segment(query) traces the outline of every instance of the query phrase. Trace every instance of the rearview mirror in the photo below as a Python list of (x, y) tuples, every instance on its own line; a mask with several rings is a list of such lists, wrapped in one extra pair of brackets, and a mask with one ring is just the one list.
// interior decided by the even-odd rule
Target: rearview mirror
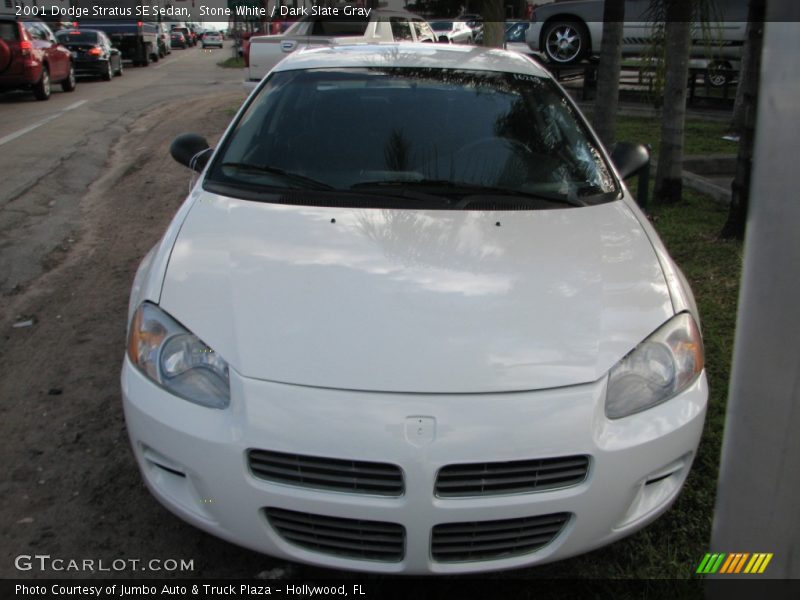
[(211, 149), (206, 139), (202, 135), (191, 133), (186, 133), (178, 136), (174, 139), (170, 147), (170, 154), (177, 162), (198, 172), (202, 172), (206, 165), (211, 155)]
[(647, 146), (630, 142), (618, 142), (614, 146), (611, 152), (611, 158), (621, 177), (625, 179), (635, 174), (644, 168), (648, 167), (650, 162), (650, 152)]

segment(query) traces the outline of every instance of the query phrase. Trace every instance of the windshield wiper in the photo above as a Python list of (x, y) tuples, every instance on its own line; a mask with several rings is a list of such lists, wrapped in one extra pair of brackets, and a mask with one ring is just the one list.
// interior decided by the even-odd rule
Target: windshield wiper
[[(446, 203), (456, 210), (463, 209), (473, 203), (485, 200), (486, 196), (508, 196), (516, 198), (523, 198), (580, 207), (588, 205), (575, 194), (570, 195), (544, 192), (536, 192), (518, 189), (489, 186), (446, 180), (431, 179), (407, 180), (383, 180), (363, 182), (355, 184), (350, 189), (357, 190), (367, 188), (383, 189), (388, 188), (402, 188), (404, 194), (410, 197), (419, 197), (423, 195), (416, 189), (407, 192), (408, 188), (421, 188), (425, 190), (425, 196), (434, 197), (450, 197), (453, 201)], [(461, 199), (456, 202), (453, 196), (457, 196)]]
[(288, 182), (300, 184), (309, 189), (326, 190), (333, 190), (333, 186), (300, 174), (291, 172), (275, 167), (257, 165), (248, 163), (227, 162), (222, 164), (221, 167), (226, 168), (231, 168), (244, 171), (250, 171), (278, 176)]
[(584, 207), (619, 198), (619, 192), (615, 190), (604, 192), (599, 190), (592, 193), (585, 192), (598, 189), (595, 184), (586, 183), (584, 184), (570, 184), (570, 193), (559, 193), (518, 189), (484, 187), (477, 193), (463, 197), (461, 201), (455, 205), (455, 209), (462, 209), (475, 202), (481, 201), (488, 195), (501, 195), (538, 200), (578, 207)]
[(441, 195), (409, 188), (426, 187), (449, 184), (451, 182), (435, 180), (377, 180), (356, 183), (350, 187), (351, 191), (361, 192), (378, 191), (382, 195), (387, 195), (387, 190), (391, 190), (388, 195), (395, 197), (412, 199), (422, 201), (432, 201), (438, 206), (443, 204), (450, 205), (449, 201), (443, 199)]
[(510, 197), (544, 201), (559, 204), (563, 204), (576, 207), (585, 207), (586, 203), (580, 200), (579, 197), (570, 195), (544, 192), (530, 192), (522, 190), (518, 190), (502, 188), (484, 188), (477, 193), (471, 194), (462, 198), (453, 208), (463, 209), (476, 202), (484, 201), (487, 196), (510, 196)]

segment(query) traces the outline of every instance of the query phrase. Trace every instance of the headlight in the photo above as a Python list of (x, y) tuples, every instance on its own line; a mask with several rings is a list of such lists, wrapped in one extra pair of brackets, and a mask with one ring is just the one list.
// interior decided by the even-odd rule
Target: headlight
[(679, 393), (691, 384), (704, 368), (704, 357), (702, 339), (694, 319), (687, 313), (681, 313), (670, 320), (623, 358), (609, 371), (605, 410), (607, 418), (618, 419), (645, 410), (665, 401)]
[(174, 394), (199, 405), (215, 408), (226, 408), (230, 402), (229, 373), (228, 364), (218, 354), (154, 304), (143, 303), (134, 314), (130, 327), (127, 350), (130, 360), (152, 381)]

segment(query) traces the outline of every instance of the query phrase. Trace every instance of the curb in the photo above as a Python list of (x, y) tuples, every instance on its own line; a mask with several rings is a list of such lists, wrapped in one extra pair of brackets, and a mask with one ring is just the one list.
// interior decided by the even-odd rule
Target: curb
[(682, 174), (683, 183), (686, 187), (709, 196), (719, 203), (730, 204), (731, 200), (731, 190), (725, 188), (702, 176), (690, 171), (684, 170)]
[[(731, 200), (731, 192), (730, 188), (726, 188), (703, 176), (689, 170), (685, 169), (682, 172), (682, 183), (688, 188), (711, 197), (714, 200), (723, 204), (730, 204)], [(730, 158), (725, 155), (707, 155), (705, 156), (693, 156), (684, 161), (684, 167), (689, 163), (694, 168), (715, 164), (715, 161), (722, 160), (723, 164), (727, 164)], [(651, 177), (655, 179), (657, 167), (657, 160), (651, 159)], [(711, 172), (717, 172), (717, 169), (711, 169)]]

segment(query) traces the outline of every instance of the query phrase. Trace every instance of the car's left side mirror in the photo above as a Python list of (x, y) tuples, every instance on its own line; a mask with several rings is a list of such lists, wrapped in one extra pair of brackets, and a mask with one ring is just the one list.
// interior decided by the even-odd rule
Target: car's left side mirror
[(212, 153), (207, 141), (202, 135), (191, 133), (186, 133), (178, 136), (174, 139), (170, 147), (170, 154), (177, 162), (198, 172), (202, 172), (206, 165)]
[(649, 166), (650, 160), (650, 152), (647, 146), (630, 142), (618, 142), (614, 146), (611, 152), (611, 158), (621, 177), (625, 179)]

